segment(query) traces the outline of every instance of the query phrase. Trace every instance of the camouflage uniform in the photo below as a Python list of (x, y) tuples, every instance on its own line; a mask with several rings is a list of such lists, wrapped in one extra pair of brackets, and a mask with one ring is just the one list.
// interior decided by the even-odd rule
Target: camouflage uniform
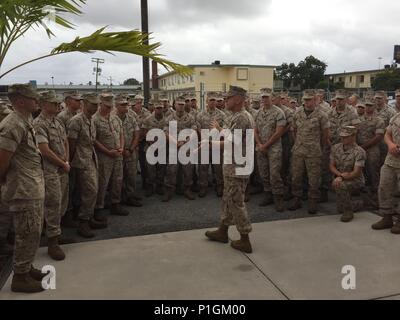
[[(276, 143), (268, 148), (266, 152), (257, 152), (257, 163), (265, 192), (274, 194), (275, 195), (284, 195), (284, 187), (281, 175), (282, 157), (282, 143), (280, 138)], [(258, 113), (255, 119), (255, 128), (257, 128), (262, 144), (266, 143), (276, 131), (277, 127), (285, 127), (287, 124), (283, 111), (279, 108), (275, 106), (271, 106), (270, 108), (262, 108)]]
[[(145, 137), (141, 136), (138, 149), (138, 154), (139, 162), (140, 166), (141, 176), (143, 187), (145, 187), (147, 177), (147, 173), (146, 162), (147, 164), (145, 150), (146, 144)], [(129, 114), (133, 115), (136, 118), (139, 128), (142, 128), (143, 123), (145, 119), (151, 115), (151, 114), (148, 110), (143, 107), (142, 107), (140, 112), (138, 113), (137, 113), (132, 109), (129, 110)]]
[[(386, 128), (383, 120), (375, 115), (371, 117), (365, 115), (361, 119), (361, 123), (359, 126), (357, 134), (357, 143), (361, 146), (363, 145), (375, 137), (376, 134), (384, 134)], [(379, 143), (366, 150), (366, 167), (365, 165), (366, 172), (370, 185), (370, 190), (372, 195), (376, 194), (378, 190), (379, 184), (380, 175), (379, 175), (381, 166), (380, 159), (380, 152)]]
[(81, 205), (79, 209), (79, 219), (88, 221), (93, 217), (98, 191), (98, 162), (96, 153), (94, 149), (94, 142), (96, 139), (96, 129), (92, 118), (89, 120), (83, 112), (71, 118), (68, 127), (68, 138), (75, 140), (76, 148), (71, 164), (74, 169), (75, 167), (80, 190)]
[(346, 105), (344, 111), (338, 113), (337, 109), (333, 109), (329, 112), (328, 117), (330, 124), (330, 137), (332, 145), (340, 143), (340, 137), (339, 133), (342, 128), (346, 126), (357, 126), (361, 122), (356, 113), (355, 114), (352, 107)]
[[(200, 131), (203, 129), (210, 129), (212, 121), (217, 121), (222, 128), (224, 119), (225, 116), (223, 112), (216, 108), (213, 110), (205, 110), (199, 113), (197, 117), (197, 122), (198, 130)], [(201, 188), (208, 188), (208, 180), (209, 164), (199, 164), (199, 184)], [(222, 187), (223, 185), (222, 165), (220, 164), (212, 164), (213, 171), (213, 176), (215, 179), (217, 187)], [(211, 160), (212, 156), (212, 149), (210, 146), (209, 151)], [(220, 159), (222, 164), (222, 158), (221, 159)]]
[[(366, 154), (364, 150), (356, 144), (349, 146), (345, 146), (341, 143), (334, 146), (333, 145), (330, 157), (330, 161), (335, 163), (336, 168), (340, 173), (353, 172), (355, 167), (365, 167)], [(344, 209), (344, 211), (353, 211), (352, 194), (353, 193), (361, 190), (365, 183), (363, 173), (360, 176), (352, 180), (344, 180), (336, 190), (338, 207)]]
[(122, 198), (126, 201), (133, 198), (135, 194), (136, 188), (137, 167), (138, 161), (138, 152), (136, 149), (132, 151), (129, 149), (134, 138), (135, 134), (139, 134), (140, 130), (136, 119), (133, 115), (128, 113), (124, 117), (120, 117), (122, 124), (123, 131), (124, 135), (125, 149), (130, 152), (130, 156), (123, 159), (123, 177)]
[[(286, 188), (286, 192), (290, 192), (291, 188), (291, 158), (292, 154), (291, 150), (293, 146), (293, 141), (290, 130), (284, 134), (281, 139), (282, 147), (282, 162), (281, 169), (280, 173)], [(293, 122), (294, 111), (291, 109), (283, 105), (279, 106), (276, 106), (282, 110), (285, 116), (287, 126), (291, 127)]]
[[(46, 223), (46, 229), (47, 237), (50, 238), (56, 237), (61, 235), (61, 227), (60, 229), (61, 218), (66, 212), (68, 204), (68, 187), (69, 185), (68, 174), (55, 165), (45, 159), (44, 160), (45, 195), (44, 210), (44, 215)], [(57, 156), (65, 161), (70, 161), (67, 158), (67, 152), (65, 145), (67, 138), (64, 126), (57, 118), (49, 119), (41, 114), (34, 120), (33, 124), (36, 130), (36, 136), (38, 144), (48, 144), (50, 150), (54, 152)]]
[[(252, 228), (244, 201), (245, 193), (249, 179), (249, 175), (237, 175), (236, 169), (241, 167), (234, 162), (233, 155), (229, 153), (227, 149), (225, 149), (224, 156), (223, 174), (224, 180), (224, 189), (222, 203), (221, 223), (226, 226), (235, 225), (240, 234), (247, 234), (251, 232)], [(244, 109), (241, 111), (233, 114), (226, 128), (230, 130), (233, 133), (235, 129), (239, 129), (243, 130), (242, 145), (242, 151), (244, 155), (246, 151), (246, 130), (254, 128), (253, 127), (250, 120)], [(232, 135), (225, 140), (236, 143)], [(232, 158), (232, 164), (225, 164), (227, 158)]]
[[(392, 108), (386, 106), (380, 110), (377, 109), (377, 116), (384, 120), (385, 128), (389, 127), (390, 119), (396, 115), (396, 111)], [(388, 150), (387, 146), (384, 141), (381, 141), (379, 145), (381, 155), (380, 158), (380, 166), (381, 164), (382, 166), (385, 161), (386, 156), (388, 152)]]
[[(69, 179), (68, 200), (68, 209), (67, 207), (68, 212), (72, 212), (73, 208), (78, 208), (80, 205), (80, 199), (79, 184), (77, 183), (76, 170), (75, 168), (71, 168), (68, 179)], [(56, 117), (64, 126), (66, 133), (68, 133), (68, 127), (70, 120), (78, 113), (74, 113), (68, 109), (65, 109), (56, 116)]]
[(303, 106), (295, 114), (293, 120), (293, 125), (292, 130), (296, 130), (295, 142), (292, 151), (292, 193), (296, 198), (301, 198), (303, 193), (302, 190), (304, 174), (306, 169), (309, 185), (309, 199), (319, 199), (320, 195), (322, 155), (321, 142), (322, 134), (323, 130), (329, 128), (329, 123), (328, 118), (321, 110), (315, 109), (308, 117)]
[(320, 110), (324, 112), (328, 115), (332, 109), (329, 103), (325, 101), (323, 101), (318, 105), (320, 106), (318, 106)]
[[(165, 184), (166, 188), (173, 190), (175, 190), (177, 184), (177, 180), (178, 166), (182, 167), (183, 175), (183, 182), (185, 189), (190, 189), (193, 183), (193, 164), (189, 164), (183, 165), (179, 164), (168, 164), (166, 169)], [(197, 127), (195, 119), (192, 116), (185, 112), (181, 117), (175, 111), (175, 114), (165, 120), (167, 122), (164, 130), (168, 132), (169, 124), (172, 120), (177, 122), (177, 134), (179, 135), (180, 132), (185, 129), (190, 129), (197, 130)]]
[(43, 219), (43, 206), (45, 191), (42, 163), (42, 158), (37, 143), (31, 117), (27, 119), (21, 114), (17, 112), (13, 112), (3, 120), (0, 125), (0, 148), (13, 153), (8, 171), (5, 178), (5, 182), (2, 187), (2, 202), (6, 204), (14, 217), (15, 235), (16, 235), (13, 266), (15, 274), (23, 274), (29, 272), (39, 246)]
[[(379, 193), (378, 191), (379, 199), (380, 213), (383, 215), (391, 215), (395, 214), (394, 207), (396, 203), (394, 195), (398, 190), (398, 182), (400, 178), (400, 158), (388, 153), (384, 164), (381, 169), (380, 176)], [(391, 129), (393, 141), (396, 145), (400, 146), (400, 114), (398, 114), (391, 119), (389, 124), (388, 129)]]
[[(346, 126), (355, 126), (359, 125), (361, 121), (358, 116), (354, 111), (353, 107), (346, 105), (343, 111), (339, 113), (337, 109), (330, 109), (330, 111), (327, 115), (330, 123), (330, 137), (332, 146), (341, 142), (340, 136), (339, 134), (341, 129)], [(323, 155), (324, 153), (323, 160), (322, 169), (323, 173), (322, 178), (322, 186), (321, 184), (323, 190), (328, 190), (331, 182), (331, 177), (328, 166), (329, 162), (330, 147), (325, 145)]]
[[(1, 187), (0, 190), (0, 243), (2, 242), (6, 242), (6, 239), (9, 232), (12, 228), (13, 221), (13, 217), (11, 213), (10, 213), (6, 204), (2, 203), (1, 198)], [(1, 104), (0, 102), (0, 123), (12, 112), (7, 106), (6, 104)]]
[[(166, 165), (160, 164), (156, 164), (152, 165), (147, 162), (147, 167), (148, 179), (147, 184), (154, 187), (159, 186), (164, 186), (164, 179), (165, 175)], [(164, 115), (159, 121), (153, 113), (151, 116), (146, 119), (143, 123), (142, 128), (147, 132), (148, 130), (157, 129), (163, 130), (168, 124)], [(146, 144), (145, 153), (148, 149), (152, 144), (152, 142), (147, 142), (146, 140)]]
[(62, 111), (57, 115), (57, 118), (64, 126), (66, 130), (67, 130), (69, 122), (77, 113), (74, 113), (68, 109), (66, 109)]
[[(123, 177), (123, 159), (122, 155), (115, 158), (110, 157), (97, 150), (98, 164), (98, 192), (96, 205), (96, 209), (103, 209), (108, 185), (110, 184), (111, 204), (121, 204), (121, 197)], [(100, 115), (99, 110), (93, 117), (93, 122), (95, 126), (96, 138), (97, 142), (101, 144), (109, 150), (117, 150), (121, 148), (121, 135), (123, 134), (122, 123), (118, 116), (112, 115), (106, 118)]]

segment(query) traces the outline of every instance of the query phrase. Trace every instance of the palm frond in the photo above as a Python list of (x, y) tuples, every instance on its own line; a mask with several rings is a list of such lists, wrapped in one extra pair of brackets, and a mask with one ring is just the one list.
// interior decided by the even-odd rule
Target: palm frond
[(51, 19), (55, 24), (71, 29), (75, 26), (62, 16), (66, 14), (79, 15), (82, 13), (80, 7), (85, 4), (87, 0), (1, 0), (0, 5), (0, 67), (11, 46), (15, 41), (26, 33), (30, 29), (36, 27), (43, 27), (49, 37), (55, 36), (46, 22)]
[(90, 53), (94, 51), (101, 51), (109, 53), (118, 52), (133, 54), (150, 58), (153, 60), (158, 62), (168, 70), (173, 70), (182, 75), (191, 75), (193, 72), (191, 68), (166, 60), (163, 55), (159, 54), (156, 50), (160, 48), (161, 44), (157, 42), (149, 44), (144, 44), (145, 40), (150, 40), (149, 35), (145, 34), (138, 30), (127, 31), (123, 32), (104, 32), (106, 27), (103, 27), (87, 37), (76, 37), (71, 43), (63, 43), (51, 51), (53, 55), (61, 53), (74, 52)]

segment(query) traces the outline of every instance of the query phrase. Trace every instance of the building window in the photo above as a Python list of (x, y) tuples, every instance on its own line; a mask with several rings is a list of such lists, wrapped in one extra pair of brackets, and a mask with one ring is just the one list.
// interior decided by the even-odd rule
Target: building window
[(343, 82), (343, 77), (339, 77), (339, 82)]
[(205, 74), (205, 72), (204, 71), (200, 71), (200, 76), (204, 76)]
[(237, 71), (237, 80), (248, 80), (248, 69), (246, 68), (238, 68)]
[(362, 75), (360, 77), (360, 82), (363, 83), (365, 82), (365, 77), (366, 76)]
[(375, 77), (371, 77), (371, 84), (375, 79)]
[(348, 82), (352, 82), (352, 76), (350, 76), (350, 81)]
[(192, 82), (194, 82), (194, 77), (192, 76), (190, 76), (190, 82), (194, 83)]

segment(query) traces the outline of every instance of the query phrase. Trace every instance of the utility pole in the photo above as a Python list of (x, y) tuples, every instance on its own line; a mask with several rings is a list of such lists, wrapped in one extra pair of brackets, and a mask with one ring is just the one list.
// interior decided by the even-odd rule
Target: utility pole
[(100, 67), (99, 69), (99, 64), (104, 64), (105, 60), (104, 59), (96, 58), (92, 58), (92, 62), (96, 63), (96, 67), (94, 67), (94, 72), (96, 76), (95, 89), (97, 93), (98, 83), (98, 77), (101, 73), (102, 71)]
[(51, 77), (52, 81), (52, 85), (54, 91), (54, 76)]
[[(148, 102), (150, 98), (150, 73), (149, 58), (145, 57), (142, 58), (143, 72), (143, 84), (144, 100), (144, 104), (146, 108), (148, 106)], [(141, 0), (141, 13), (142, 33), (143, 33), (148, 35), (149, 31), (148, 24), (148, 1), (146, 0)], [(149, 44), (148, 37), (143, 41), (144, 46)]]

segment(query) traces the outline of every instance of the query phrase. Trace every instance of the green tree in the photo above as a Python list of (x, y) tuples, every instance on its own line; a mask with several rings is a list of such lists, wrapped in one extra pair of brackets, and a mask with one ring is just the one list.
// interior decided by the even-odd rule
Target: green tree
[(140, 85), (140, 82), (134, 78), (131, 78), (126, 80), (122, 83), (125, 85)]
[[(33, 28), (43, 28), (49, 37), (55, 36), (53, 32), (48, 25), (48, 21), (52, 21), (59, 26), (72, 30), (75, 26), (64, 17), (83, 14), (80, 9), (82, 5), (86, 4), (87, 0), (1, 0), (0, 5), (0, 69), (10, 49), (15, 42)], [(114, 52), (123, 52), (148, 57), (156, 61), (162, 65), (168, 70), (173, 70), (183, 74), (191, 74), (193, 70), (165, 59), (157, 51), (161, 44), (159, 42), (147, 44), (143, 44), (145, 40), (150, 40), (149, 35), (136, 30), (120, 32), (105, 32), (105, 28), (101, 28), (90, 35), (85, 37), (76, 37), (71, 43), (63, 43), (56, 47), (48, 54), (22, 63), (4, 73), (0, 74), (0, 79), (14, 70), (32, 62), (49, 57), (72, 52), (76, 52), (89, 53), (95, 51), (101, 51), (109, 53)]]
[(284, 81), (284, 87), (288, 88), (296, 86), (300, 86), (302, 90), (310, 88), (314, 88), (322, 81), (324, 81), (324, 75), (326, 70), (327, 64), (320, 60), (312, 56), (308, 56), (302, 61), (301, 61), (296, 65), (293, 63), (288, 64), (284, 63), (276, 69), (276, 77), (279, 79)]
[(389, 68), (391, 69), (388, 69), (384, 72), (377, 75), (373, 81), (372, 84), (373, 89), (376, 90), (394, 91), (400, 88), (400, 69), (393, 68)]

